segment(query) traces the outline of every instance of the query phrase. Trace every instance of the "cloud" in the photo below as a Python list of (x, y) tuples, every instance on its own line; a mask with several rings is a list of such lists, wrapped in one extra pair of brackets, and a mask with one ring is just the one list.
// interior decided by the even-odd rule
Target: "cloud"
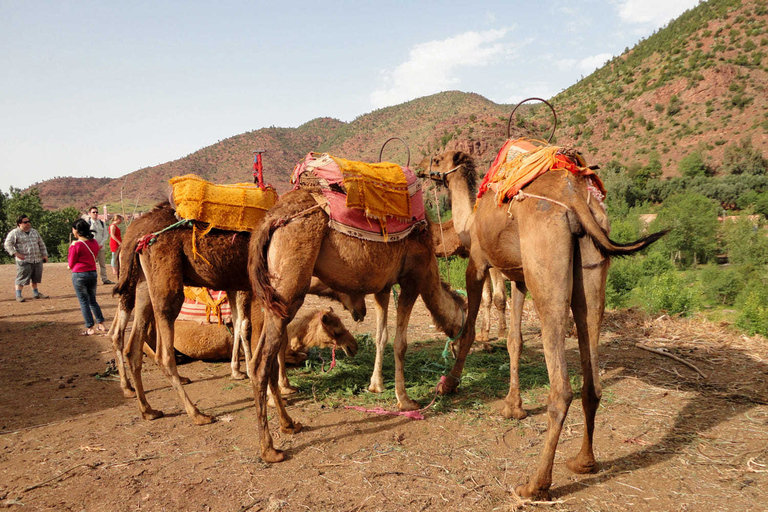
[(561, 59), (556, 61), (555, 63), (559, 71), (566, 71), (575, 70), (586, 76), (604, 65), (608, 61), (612, 59), (614, 55), (607, 53), (602, 53), (580, 59)]
[(408, 60), (393, 70), (382, 72), (384, 86), (372, 92), (370, 98), (373, 105), (378, 108), (403, 102), (422, 96), (454, 88), (461, 82), (460, 73), (461, 68), (473, 66), (488, 66), (512, 54), (513, 44), (502, 42), (509, 29), (498, 29), (479, 32), (466, 32), (448, 39), (417, 44), (410, 51)]
[(640, 24), (650, 23), (657, 27), (662, 26), (688, 9), (697, 6), (699, 2), (698, 0), (618, 0), (619, 14), (621, 20), (627, 23)]

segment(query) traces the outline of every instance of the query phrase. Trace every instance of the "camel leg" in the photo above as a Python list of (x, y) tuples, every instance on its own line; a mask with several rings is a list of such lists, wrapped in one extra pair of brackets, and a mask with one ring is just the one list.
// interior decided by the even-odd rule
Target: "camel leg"
[(151, 264), (146, 251), (140, 258), (148, 286), (156, 323), (157, 337), (156, 351), (161, 368), (181, 399), (184, 408), (195, 424), (200, 425), (209, 424), (215, 421), (214, 417), (201, 413), (189, 398), (183, 386), (177, 370), (174, 351), (174, 322), (180, 312), (184, 297), (183, 290), (183, 283), (180, 275), (169, 275), (155, 276), (152, 271)]
[(247, 369), (247, 362), (250, 358), (250, 346), (244, 336), (247, 331), (248, 313), (245, 308), (244, 299), (240, 292), (234, 292), (230, 290), (226, 292), (230, 302), (234, 328), (232, 353), (231, 358), (231, 378), (234, 380), (243, 380), (248, 377), (240, 369), (240, 348), (242, 347), (246, 362)]
[(476, 336), (476, 343), (482, 343), (484, 346), (489, 345), (491, 321), (491, 311), (493, 290), (491, 280), (486, 278), (483, 285), (482, 298), (479, 315), (480, 319), (480, 331)]
[(592, 473), (598, 469), (593, 450), (593, 440), (595, 415), (601, 399), (602, 389), (599, 379), (598, 350), (600, 328), (604, 309), (605, 293), (605, 285), (607, 274), (608, 260), (604, 260), (602, 265), (585, 269), (581, 266), (582, 261), (592, 261), (601, 257), (594, 248), (581, 241), (580, 250), (576, 252), (572, 309), (578, 335), (581, 364), (583, 375), (583, 383), (581, 395), (585, 421), (585, 426), (581, 449), (576, 456), (566, 461), (567, 467), (577, 473)]
[(526, 291), (525, 284), (521, 282), (513, 282), (511, 293), (510, 325), (507, 337), (507, 346), (510, 362), (510, 386), (502, 413), (505, 418), (524, 419), (528, 413), (523, 409), (519, 381), (519, 364), (523, 342), (521, 330), (522, 326), (522, 313)]
[(130, 371), (126, 372), (126, 366), (127, 362), (124, 356), (125, 338), (126, 328), (130, 318), (131, 310), (130, 311), (121, 299), (118, 303), (117, 313), (113, 321), (108, 334), (111, 340), (115, 353), (116, 365), (118, 369), (120, 381), (120, 387), (125, 398), (132, 398), (136, 396), (135, 391), (127, 376)]
[(478, 268), (479, 266), (472, 257), (470, 257), (465, 277), (468, 306), (465, 323), (461, 336), (458, 341), (458, 348), (455, 355), (455, 361), (451, 371), (443, 377), (437, 387), (438, 393), (445, 394), (455, 392), (460, 382), (466, 358), (475, 339), (476, 320), (481, 302), (487, 267)]
[(498, 339), (508, 335), (506, 317), (506, 278), (498, 269), (492, 268), (489, 271), (490, 279), (493, 289), (492, 301), (497, 311), (499, 319), (498, 330)]
[(384, 351), (389, 338), (387, 326), (388, 306), (390, 295), (390, 288), (388, 287), (374, 295), (376, 307), (376, 317), (377, 321), (375, 342), (376, 352), (374, 366), (368, 390), (375, 393), (381, 393), (385, 389), (382, 372)]
[(281, 349), (282, 337), (287, 342), (284, 323), (270, 312), (266, 312), (264, 318), (264, 326), (256, 346), (252, 348), (253, 356), (248, 362), (257, 413), (257, 427), (260, 443), (260, 453), (263, 460), (271, 463), (283, 461), (285, 457), (283, 452), (274, 448), (273, 440), (269, 430), (267, 411), (267, 387), (271, 387), (281, 426), (281, 431), (288, 433), (298, 433), (302, 427), (300, 423), (293, 421), (288, 414), (278, 388), (278, 369), (276, 363), (278, 353)]
[(401, 280), (400, 292), (397, 305), (397, 315), (396, 330), (394, 342), (395, 378), (395, 388), (397, 400), (397, 406), (399, 410), (404, 411), (416, 410), (420, 408), (419, 404), (408, 397), (405, 384), (404, 369), (404, 359), (407, 348), (407, 328), (413, 306), (419, 294), (418, 287), (413, 284)]
[[(549, 491), (552, 481), (552, 469), (557, 445), (573, 394), (568, 377), (564, 344), (573, 286), (573, 251), (572, 236), (566, 222), (546, 228), (533, 222), (527, 225), (520, 219), (521, 245), (528, 249), (521, 253), (526, 285), (530, 291), (541, 323), (542, 340), (550, 385), (548, 400), (548, 427), (537, 470), (527, 483), (517, 487), (516, 492), (521, 496), (538, 500), (549, 500)], [(562, 240), (556, 247), (549, 240)], [(540, 260), (543, 254), (547, 254), (546, 263)]]
[(128, 365), (136, 391), (136, 396), (142, 418), (146, 420), (153, 420), (163, 416), (162, 411), (153, 409), (149, 404), (146, 398), (141, 375), (144, 354), (143, 350), (146, 340), (155, 335), (153, 323), (153, 311), (147, 290), (144, 288), (136, 292), (137, 300), (134, 315), (134, 320), (128, 344), (125, 348)]

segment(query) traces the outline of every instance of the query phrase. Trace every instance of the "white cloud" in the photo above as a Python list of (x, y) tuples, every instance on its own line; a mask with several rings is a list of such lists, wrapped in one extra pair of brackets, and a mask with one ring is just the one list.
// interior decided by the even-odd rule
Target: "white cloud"
[(604, 65), (608, 61), (613, 58), (613, 55), (608, 53), (603, 53), (579, 59), (561, 59), (554, 61), (559, 71), (569, 71), (574, 70), (586, 76)]
[(417, 44), (410, 51), (408, 60), (391, 71), (382, 71), (384, 83), (382, 87), (372, 92), (370, 98), (373, 105), (378, 108), (403, 102), (418, 97), (457, 87), (461, 80), (459, 74), (462, 68), (472, 66), (488, 66), (512, 54), (513, 44), (502, 42), (509, 29), (499, 29), (480, 32), (467, 32), (448, 39)]
[(654, 27), (661, 27), (672, 19), (677, 17), (685, 11), (698, 5), (698, 0), (618, 0), (620, 18), (625, 22), (639, 24), (649, 23), (654, 25)]

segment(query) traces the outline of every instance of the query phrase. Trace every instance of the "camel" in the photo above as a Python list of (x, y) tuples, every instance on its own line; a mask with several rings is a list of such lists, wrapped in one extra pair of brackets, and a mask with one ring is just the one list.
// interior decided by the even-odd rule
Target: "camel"
[[(414, 302), (420, 294), (436, 323), (448, 336), (456, 336), (463, 328), (464, 300), (440, 280), (431, 234), (427, 229), (415, 229), (406, 237), (398, 241), (372, 242), (345, 235), (329, 227), (329, 217), (318, 205), (309, 191), (301, 188), (284, 194), (268, 213), (257, 234), (251, 238), (249, 270), (255, 295), (264, 307), (264, 326), (250, 362), (258, 422), (261, 456), (267, 463), (284, 460), (284, 453), (275, 449), (267, 424), (266, 393), (267, 384), (274, 388), (278, 380), (274, 361), (283, 345), (287, 343), (286, 328), (302, 304), (312, 276), (318, 277), (333, 289), (354, 295), (374, 293), (378, 310), (386, 305), (391, 287), (398, 283), (401, 289), (397, 306), (397, 328), (394, 342), (397, 407), (401, 410), (415, 410), (420, 406), (407, 396), (404, 377), (404, 357), (407, 345), (406, 329)], [(293, 422), (278, 400), (278, 411), (282, 432), (298, 432), (302, 425)], [(387, 331), (379, 326), (377, 332)]]
[[(480, 307), (482, 318), (480, 330), (475, 341), (483, 344), (483, 350), (490, 351), (491, 303), (496, 308), (499, 316), (498, 337), (507, 336), (506, 309), (506, 297), (505, 280), (503, 276), (498, 270), (490, 268), (490, 280), (486, 280), (483, 291), (483, 300)], [(431, 224), (430, 227), (437, 257), (447, 258), (453, 256), (465, 258), (469, 256), (468, 246), (464, 245), (463, 239), (468, 244), (469, 237), (461, 237), (457, 233), (453, 218), (438, 224)], [(428, 166), (428, 157), (420, 163), (418, 167), (423, 167), (426, 160)], [(460, 225), (467, 226), (465, 221)]]
[[(146, 337), (156, 330), (157, 361), (177, 392), (188, 415), (199, 425), (211, 423), (214, 418), (200, 412), (186, 394), (176, 368), (173, 348), (174, 336), (174, 323), (184, 299), (183, 285), (200, 286), (228, 291), (228, 296), (235, 299), (232, 310), (236, 326), (242, 317), (240, 330), (247, 331), (245, 310), (250, 309), (250, 319), (254, 332), (259, 332), (262, 324), (261, 308), (247, 308), (236, 303), (238, 297), (248, 297), (236, 292), (250, 292), (251, 288), (247, 267), (250, 233), (215, 230), (193, 241), (193, 229), (187, 226), (176, 227), (158, 235), (156, 241), (138, 254), (134, 251), (140, 238), (149, 233), (155, 233), (177, 222), (174, 211), (168, 203), (163, 203), (132, 223), (125, 232), (120, 257), (120, 272), (119, 281), (112, 292), (120, 296), (112, 339), (119, 362), (124, 359), (129, 369), (142, 417), (150, 420), (162, 417), (162, 412), (152, 409), (146, 400), (141, 379), (142, 346)], [(125, 331), (131, 312), (137, 304), (141, 307), (137, 309), (129, 343), (124, 345)], [(359, 319), (365, 314), (363, 297), (359, 297), (352, 315)], [(127, 379), (121, 374), (121, 385), (125, 396), (134, 396)], [(147, 288), (146, 296), (142, 296), (138, 284), (142, 278), (146, 280)]]
[(454, 219), (460, 219), (468, 223), (470, 254), (466, 277), (469, 308), (454, 367), (438, 386), (439, 393), (454, 392), (458, 386), (466, 357), (474, 340), (476, 320), (484, 281), (489, 268), (494, 266), (515, 283), (512, 300), (513, 316), (507, 343), (510, 354), (510, 392), (505, 400), (522, 410), (517, 375), (522, 338), (519, 330), (525, 291), (530, 291), (541, 322), (542, 338), (550, 383), (547, 437), (536, 473), (527, 483), (516, 488), (519, 495), (536, 499), (549, 499), (555, 450), (573, 394), (567, 374), (564, 345), (569, 307), (573, 313), (577, 330), (583, 375), (582, 400), (585, 417), (585, 430), (580, 453), (567, 461), (567, 466), (576, 473), (595, 472), (597, 467), (593, 451), (594, 418), (602, 394), (598, 374), (597, 348), (605, 301), (605, 283), (611, 256), (626, 256), (647, 247), (667, 232), (659, 232), (628, 244), (615, 243), (606, 236), (607, 216), (594, 198), (590, 201), (587, 178), (564, 171), (551, 171), (540, 176), (524, 188), (520, 199), (498, 207), (494, 193), (487, 193), (477, 200), (474, 218), (470, 220), (476, 188), (476, 174), (472, 158), (460, 151), (449, 151), (431, 159), (432, 177), (446, 183), (452, 195)]

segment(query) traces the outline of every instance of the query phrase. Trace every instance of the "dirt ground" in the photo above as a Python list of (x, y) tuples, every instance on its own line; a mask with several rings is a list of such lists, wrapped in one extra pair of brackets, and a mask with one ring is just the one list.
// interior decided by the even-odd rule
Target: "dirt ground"
[[(596, 420), (596, 454), (602, 466), (596, 475), (571, 475), (563, 461), (579, 449), (583, 426), (580, 402), (574, 401), (559, 445), (553, 474), (552, 503), (521, 503), (510, 491), (535, 469), (546, 428), (546, 390), (525, 394), (529, 417), (519, 422), (500, 418), (498, 397), (478, 397), (491, 406), (472, 411), (427, 412), (425, 421), (373, 415), (318, 403), (309, 393), (289, 400), (289, 413), (306, 427), (294, 436), (276, 434), (276, 446), (287, 451), (286, 462), (265, 465), (259, 458), (250, 385), (230, 380), (228, 363), (194, 362), (180, 366), (180, 373), (192, 379), (186, 390), (202, 411), (217, 415), (217, 423), (195, 427), (184, 413), (174, 391), (153, 362), (144, 364), (149, 403), (167, 414), (154, 422), (140, 419), (135, 400), (122, 398), (117, 381), (97, 377), (114, 357), (107, 337), (82, 337), (83, 323), (65, 264), (46, 264), (41, 290), (51, 298), (17, 303), (13, 296), (14, 265), (0, 265), (0, 427), (0, 506), (18, 510), (285, 511), (478, 511), (528, 509), (595, 511), (650, 510), (659, 511), (768, 510), (768, 344), (764, 339), (743, 337), (715, 324), (666, 318), (646, 319), (637, 314), (608, 312), (604, 325), (601, 350), (603, 400)], [(418, 303), (411, 322), (409, 339), (439, 338), (422, 304)], [(537, 361), (543, 357), (534, 315), (528, 309), (525, 326), (526, 357)], [(98, 299), (109, 322), (117, 304), (107, 287), (99, 287)], [(374, 326), (372, 308), (364, 324), (355, 325), (347, 313), (342, 317), (353, 332), (371, 332)], [(638, 348), (637, 343), (665, 349), (698, 369), (699, 373), (682, 362)], [(579, 364), (575, 340), (567, 339), (569, 365)], [(275, 418), (270, 419), (273, 435), (278, 432)]]

